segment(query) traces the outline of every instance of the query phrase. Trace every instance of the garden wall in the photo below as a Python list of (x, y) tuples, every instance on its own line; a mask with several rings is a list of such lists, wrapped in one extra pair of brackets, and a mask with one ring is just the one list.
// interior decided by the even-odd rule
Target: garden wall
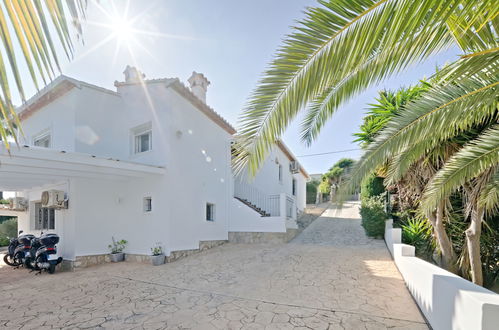
[(392, 228), (392, 220), (386, 221), (385, 241), (399, 270), (402, 275), (407, 286), (421, 310), (433, 329), (437, 330), (452, 329), (459, 330), (472, 329), (495, 330), (499, 322), (499, 295), (472, 283), (437, 266), (415, 257), (415, 247), (401, 243), (401, 230)]

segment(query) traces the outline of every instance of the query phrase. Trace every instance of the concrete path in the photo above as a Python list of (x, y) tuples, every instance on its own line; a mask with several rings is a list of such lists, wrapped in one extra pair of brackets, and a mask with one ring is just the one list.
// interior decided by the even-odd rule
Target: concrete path
[(289, 244), (268, 245), (227, 244), (170, 264), (156, 267), (132, 263), (109, 264), (69, 273), (35, 276), (24, 270), (14, 270), (4, 267), (0, 269), (0, 328), (17, 329), (88, 328), (143, 329), (391, 329), (428, 329), (403, 282), (382, 241), (366, 239), (358, 219), (358, 206), (354, 203), (341, 210), (329, 209)]

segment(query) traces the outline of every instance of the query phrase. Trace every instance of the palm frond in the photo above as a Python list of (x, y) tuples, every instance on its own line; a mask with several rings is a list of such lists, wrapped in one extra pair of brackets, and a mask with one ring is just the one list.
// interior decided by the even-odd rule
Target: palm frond
[(478, 138), (469, 143), (453, 156), (435, 176), (428, 185), (425, 191), (421, 205), (426, 212), (431, 211), (439, 201), (449, 196), (450, 194), (470, 180), (477, 177), (485, 171), (499, 165), (499, 125), (495, 125), (486, 131)]
[[(273, 144), (277, 141), (291, 121), (304, 106), (350, 79), (357, 79), (356, 83), (350, 83), (350, 91), (343, 91), (332, 104), (339, 104), (370, 84), (404, 68), (409, 64), (422, 60), (454, 43), (454, 38), (445, 24), (446, 20), (457, 11), (464, 17), (472, 17), (477, 24), (481, 24), (490, 19), (489, 12), (498, 6), (495, 1), (483, 1), (477, 6), (475, 1), (440, 1), (434, 0), (412, 1), (408, 0), (392, 1), (388, 0), (374, 1), (370, 0), (340, 1), (321, 1), (322, 7), (309, 8), (303, 21), (287, 39), (252, 95), (240, 119), (240, 134), (246, 150), (236, 161), (249, 164), (249, 172), (255, 172)], [(374, 56), (378, 59), (379, 68), (376, 74), (358, 74)], [(327, 119), (333, 106), (322, 117)]]
[(492, 214), (499, 211), (499, 168), (497, 169), (494, 175), (484, 188), (481, 193), (479, 197), (479, 202), (480, 206), (484, 207), (485, 210)]
[(444, 74), (442, 83), (437, 84), (417, 100), (407, 105), (403, 111), (387, 124), (386, 128), (381, 132), (375, 142), (371, 144), (355, 168), (352, 184), (357, 184), (374, 169), (383, 164), (391, 157), (404, 152), (408, 154), (405, 158), (405, 163), (398, 167), (393, 167), (400, 173), (391, 173), (393, 177), (400, 178), (414, 161), (418, 160), (422, 154), (444, 141), (468, 129), (474, 125), (482, 122), (488, 117), (497, 116), (497, 93), (499, 89), (499, 70), (498, 53), (489, 53), (481, 56), (495, 59), (486, 66), (487, 70), (478, 70), (470, 76), (461, 74), (461, 70), (473, 68), (474, 62), (482, 62), (483, 58), (477, 57), (461, 60), (449, 69), (454, 75)]
[[(20, 65), (19, 57), (23, 58), (35, 87), (39, 88), (38, 78), (42, 79), (45, 84), (48, 79), (52, 79), (55, 73), (54, 66), (60, 72), (57, 44), (52, 37), (52, 28), (57, 32), (59, 44), (67, 54), (68, 58), (72, 57), (73, 43), (66, 17), (65, 8), (70, 9), (72, 22), (79, 24), (79, 18), (83, 16), (86, 6), (86, 0), (73, 0), (67, 1), (65, 6), (61, 0), (28, 0), (24, 1), (10, 0), (4, 0), (4, 6), (0, 8), (0, 38), (3, 48), (0, 52), (0, 83), (2, 92), (0, 96), (0, 136), (4, 145), (9, 148), (9, 136), (17, 142), (16, 128), (20, 130), (20, 124), (14, 109), (12, 92), (9, 83), (9, 76), (12, 76), (16, 84), (16, 90), (22, 101), (26, 99), (23, 86), (24, 77), (20, 75), (19, 65)], [(77, 32), (81, 34), (81, 26), (75, 24)], [(4, 59), (8, 59), (8, 67)], [(47, 15), (51, 18), (49, 23)]]

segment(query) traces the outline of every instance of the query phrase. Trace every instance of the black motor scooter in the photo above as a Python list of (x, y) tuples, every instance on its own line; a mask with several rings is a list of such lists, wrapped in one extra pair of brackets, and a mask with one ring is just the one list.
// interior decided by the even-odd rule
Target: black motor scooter
[[(7, 265), (12, 266), (14, 267), (19, 266), (14, 259), (15, 250), (19, 244), (18, 237), (13, 237), (15, 238), (10, 238), (8, 249), (6, 254), (4, 255), (3, 260)], [(21, 235), (23, 232), (21, 229), (17, 235)]]
[(57, 250), (56, 245), (59, 241), (59, 235), (52, 233), (45, 234), (41, 233), (43, 234), (38, 238), (34, 238), (31, 243), (30, 256), (31, 254), (30, 266), (33, 270), (37, 270), (41, 273), (42, 270), (47, 270), (51, 274), (53, 274), (57, 265), (63, 261), (62, 257), (57, 257)]
[(31, 241), (36, 237), (31, 234), (22, 234), (17, 238), (18, 242), (17, 248), (15, 246), (13, 257), (13, 263), (18, 267), (24, 265), (29, 268), (30, 266), (31, 256), (30, 252), (31, 246)]

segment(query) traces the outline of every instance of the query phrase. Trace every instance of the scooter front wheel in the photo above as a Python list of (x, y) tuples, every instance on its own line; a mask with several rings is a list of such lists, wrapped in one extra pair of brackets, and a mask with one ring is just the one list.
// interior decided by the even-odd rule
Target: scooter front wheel
[(6, 253), (3, 258), (4, 263), (10, 266), (12, 266), (14, 267), (19, 265), (14, 258), (7, 254)]

